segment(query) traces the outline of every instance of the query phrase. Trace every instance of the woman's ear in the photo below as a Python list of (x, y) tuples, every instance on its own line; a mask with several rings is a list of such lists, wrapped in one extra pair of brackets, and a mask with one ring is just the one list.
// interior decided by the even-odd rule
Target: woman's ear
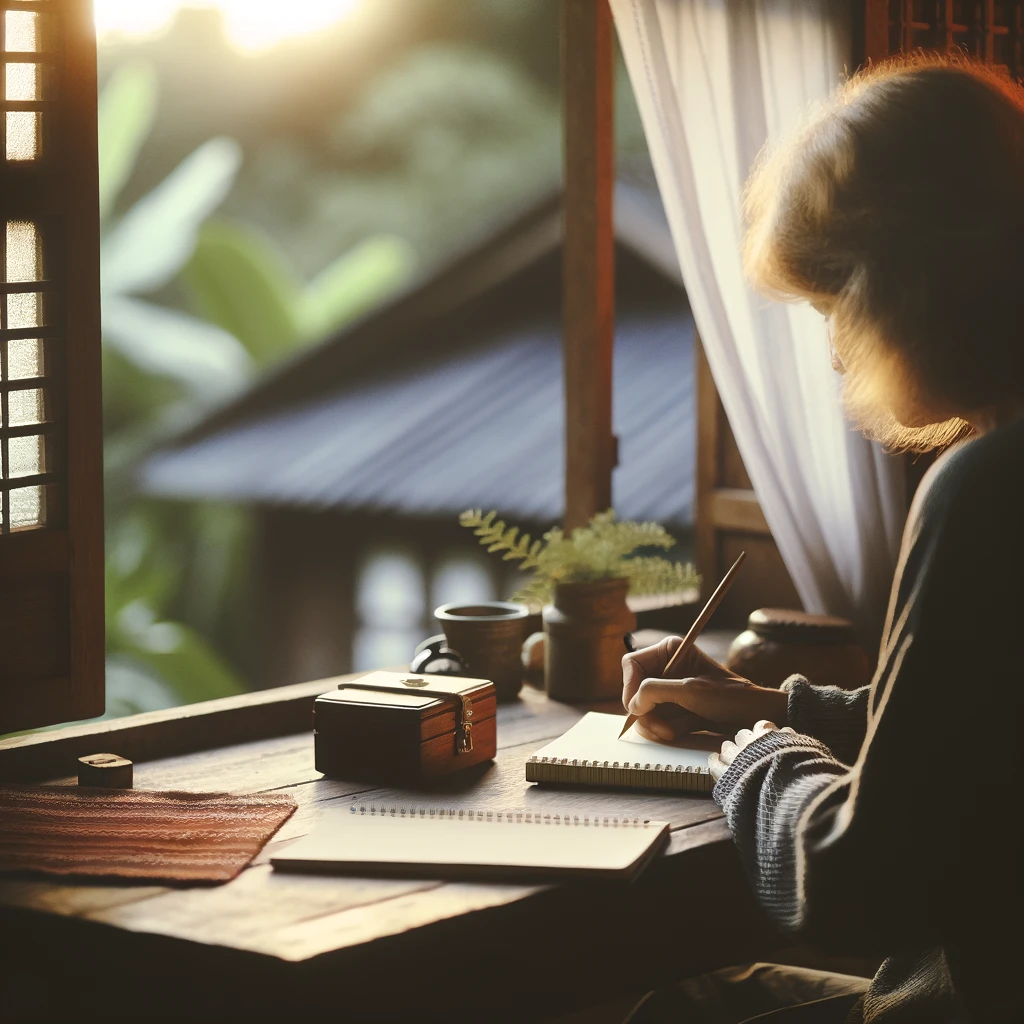
[(831, 364), (834, 371), (841, 375), (846, 375), (846, 366), (837, 351), (834, 343), (832, 317), (827, 315), (825, 323), (830, 353)]

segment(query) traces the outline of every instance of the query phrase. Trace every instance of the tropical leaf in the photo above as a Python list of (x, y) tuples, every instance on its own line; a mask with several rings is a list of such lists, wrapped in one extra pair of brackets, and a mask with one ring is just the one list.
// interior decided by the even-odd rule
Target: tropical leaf
[(106, 344), (113, 346), (126, 358), (146, 372), (178, 380), (187, 387), (192, 395), (205, 403), (219, 400), (241, 388), (251, 377), (254, 369), (251, 358), (236, 338), (220, 328), (181, 313), (128, 297), (107, 295), (104, 302), (104, 335)]
[(105, 577), (108, 664), (114, 664), (117, 671), (117, 700), (128, 700), (133, 677), (141, 688), (137, 699), (148, 706), (160, 698), (161, 691), (173, 695), (169, 705), (235, 694), (242, 689), (239, 680), (215, 650), (190, 626), (168, 619), (165, 609), (182, 589), (183, 566), (173, 547), (165, 518), (153, 504), (134, 509), (108, 529)]
[(206, 501), (193, 506), (184, 518), (178, 511), (177, 518), (188, 537), (188, 553), (173, 609), (187, 609), (188, 622), (206, 636), (219, 635), (232, 611), (251, 596), (249, 554), (252, 549), (253, 524), (251, 510), (234, 505)]
[(415, 261), (412, 249), (408, 242), (396, 236), (380, 235), (367, 238), (330, 264), (310, 282), (300, 295), (297, 317), (302, 337), (316, 341), (372, 308), (407, 280)]
[(233, 334), (245, 347), (258, 366), (270, 365), (295, 348), (301, 334), (298, 314), (300, 287), (271, 243), (253, 228), (225, 220), (206, 222), (199, 231), (196, 247), (182, 275), (195, 301), (198, 311), (208, 320)]
[(392, 235), (369, 238), (332, 263), (305, 287), (300, 285), (269, 240), (253, 229), (223, 219), (206, 223), (199, 232), (195, 250), (184, 271), (184, 278), (201, 315), (237, 336), (260, 367), (270, 365), (296, 349), (299, 345), (320, 339), (372, 307), (406, 280), (414, 261), (410, 246)]
[(107, 221), (136, 163), (139, 151), (151, 132), (158, 99), (158, 85), (155, 69), (149, 63), (133, 62), (119, 67), (111, 74), (102, 91), (98, 103), (99, 197), (101, 221)]
[(108, 531), (105, 570), (105, 597), (108, 622), (116, 619), (122, 609), (141, 601), (156, 613), (163, 610), (177, 589), (180, 574), (167, 558), (163, 557), (158, 544), (158, 525), (136, 509), (118, 522), (114, 529)]
[(236, 141), (219, 136), (204, 143), (180, 164), (154, 189), (135, 204), (103, 239), (101, 264), (104, 290), (117, 294), (150, 292), (164, 286), (182, 267), (192, 254), (199, 226), (220, 204), (230, 191), (241, 162), (241, 150)]
[(192, 402), (188, 391), (179, 381), (146, 372), (121, 353), (119, 347), (109, 343), (109, 338), (103, 353), (103, 394), (105, 442), (127, 431), (131, 433), (149, 433), (152, 424), (163, 417), (168, 409), (185, 401)]

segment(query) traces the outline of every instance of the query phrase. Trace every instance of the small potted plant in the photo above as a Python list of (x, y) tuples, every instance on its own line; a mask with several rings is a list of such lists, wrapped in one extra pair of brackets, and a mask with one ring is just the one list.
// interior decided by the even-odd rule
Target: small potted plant
[(546, 689), (552, 698), (569, 701), (599, 700), (619, 695), (622, 686), (621, 665), (624, 635), (636, 627), (636, 617), (626, 604), (626, 594), (664, 594), (695, 588), (700, 582), (691, 565), (671, 561), (646, 550), (672, 548), (676, 542), (659, 524), (617, 520), (612, 510), (596, 514), (586, 527), (573, 529), (568, 535), (557, 526), (536, 540), (499, 520), (494, 510), (484, 515), (480, 509), (462, 512), (459, 523), (473, 531), (490, 553), (501, 553), (504, 560), (519, 562), (519, 568), (533, 574), (512, 600), (543, 606)]

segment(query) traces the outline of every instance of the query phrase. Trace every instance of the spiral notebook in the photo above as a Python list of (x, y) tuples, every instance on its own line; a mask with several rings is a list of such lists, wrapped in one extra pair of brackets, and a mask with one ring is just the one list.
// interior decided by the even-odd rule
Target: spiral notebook
[(551, 880), (588, 877), (627, 881), (635, 878), (668, 842), (669, 823), (638, 818), (575, 813), (362, 806), (356, 805), (271, 858), (274, 869), (318, 873), (423, 877)]
[(708, 753), (721, 745), (721, 738), (691, 736), (692, 748), (670, 746), (646, 740), (632, 729), (622, 738), (617, 737), (624, 723), (624, 716), (590, 712), (568, 731), (529, 758), (526, 763), (526, 780), (530, 782), (621, 788), (626, 789), (710, 793), (714, 785), (708, 767)]

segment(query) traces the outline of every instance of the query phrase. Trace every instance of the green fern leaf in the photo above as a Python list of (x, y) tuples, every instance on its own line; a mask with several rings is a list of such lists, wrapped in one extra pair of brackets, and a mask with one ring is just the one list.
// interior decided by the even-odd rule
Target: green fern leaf
[(514, 598), (540, 605), (551, 600), (555, 585), (561, 582), (598, 580), (624, 576), (630, 583), (630, 594), (669, 593), (692, 588), (700, 582), (692, 566), (673, 562), (660, 556), (638, 555), (638, 551), (654, 548), (665, 550), (673, 548), (676, 542), (660, 524), (648, 522), (618, 521), (612, 508), (596, 514), (586, 526), (573, 529), (568, 536), (560, 527), (552, 527), (537, 540), (498, 519), (496, 510), (469, 509), (460, 514), (459, 523), (474, 533), (489, 553), (501, 553), (502, 560), (519, 562), (519, 569), (533, 573)]

